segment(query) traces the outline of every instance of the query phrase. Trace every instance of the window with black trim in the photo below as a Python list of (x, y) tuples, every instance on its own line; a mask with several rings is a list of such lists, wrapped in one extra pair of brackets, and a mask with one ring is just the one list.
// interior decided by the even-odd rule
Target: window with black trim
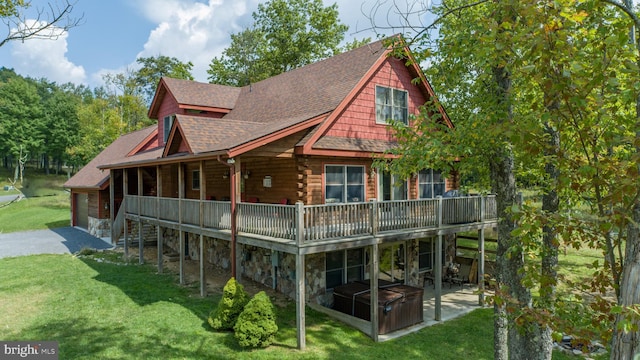
[(334, 165), (325, 165), (325, 203), (336, 203), (359, 202), (365, 201), (365, 170), (364, 166)]
[(198, 170), (193, 170), (192, 173), (192, 190), (199, 190), (200, 188), (200, 171)]
[(360, 248), (361, 249), (355, 249), (335, 251), (326, 253), (326, 268), (325, 272), (326, 284), (326, 289), (332, 289), (343, 284), (354, 282), (364, 278), (364, 267), (365, 263), (364, 254), (364, 249)]
[(399, 121), (405, 124), (408, 124), (408, 95), (407, 91), (393, 88), (376, 85), (375, 92), (376, 90), (376, 123), (381, 124), (385, 124), (392, 120)]
[[(419, 248), (418, 252), (419, 266), (419, 272), (424, 272), (433, 270), (435, 264), (436, 248), (436, 239), (434, 238), (419, 239)], [(441, 256), (441, 263), (445, 266), (445, 252), (443, 249)]]
[(445, 180), (441, 172), (436, 170), (430, 169), (426, 169), (420, 171), (418, 175), (418, 182), (419, 198), (421, 199), (434, 198), (438, 196), (442, 196), (445, 191)]
[(163, 120), (164, 131), (163, 138), (165, 143), (167, 142), (169, 134), (170, 134), (171, 128), (175, 118), (175, 115), (171, 115), (169, 116), (165, 116)]
[(378, 173), (378, 200), (382, 201), (395, 200), (406, 200), (408, 197), (408, 188), (406, 180), (401, 180), (398, 175), (393, 175), (386, 171), (382, 171)]

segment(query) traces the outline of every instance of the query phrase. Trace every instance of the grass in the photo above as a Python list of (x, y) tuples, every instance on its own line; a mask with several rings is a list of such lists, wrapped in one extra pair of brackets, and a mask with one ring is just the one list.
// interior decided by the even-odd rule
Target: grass
[[(68, 226), (70, 222), (70, 200), (69, 195), (62, 186), (66, 180), (66, 176), (60, 175), (46, 175), (34, 169), (27, 169), (26, 178), (20, 189), (26, 198), (12, 204), (0, 208), (0, 233), (6, 233)], [(5, 179), (13, 176), (5, 169), (1, 169), (0, 174), (0, 179)], [(1, 188), (10, 183), (6, 181), (0, 183)], [(0, 195), (10, 195), (13, 193), (2, 191)]]
[[(1, 259), (0, 268), (3, 278), (0, 288), (0, 337), (3, 341), (22, 340), (59, 341), (60, 359), (197, 359), (202, 358), (225, 359), (384, 359), (399, 358), (442, 359), (492, 359), (493, 322), (491, 309), (480, 309), (460, 318), (427, 328), (401, 338), (377, 344), (364, 334), (310, 309), (306, 310), (307, 349), (302, 352), (296, 350), (295, 303), (289, 302), (287, 306), (278, 308), (278, 332), (275, 344), (264, 350), (243, 350), (237, 344), (231, 332), (213, 332), (205, 319), (220, 299), (219, 293), (201, 299), (196, 287), (178, 287), (175, 274), (157, 274), (151, 265), (133, 265), (120, 262), (121, 254), (105, 252), (81, 257), (66, 255), (43, 255)], [(555, 353), (553, 359), (572, 359), (567, 354)]]

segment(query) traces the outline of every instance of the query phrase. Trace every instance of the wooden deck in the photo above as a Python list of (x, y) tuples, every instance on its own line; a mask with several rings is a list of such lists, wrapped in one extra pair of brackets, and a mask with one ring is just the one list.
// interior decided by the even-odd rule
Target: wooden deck
[[(333, 250), (371, 245), (377, 243), (428, 237), (495, 226), (497, 220), (495, 196), (473, 196), (467, 197), (380, 202), (376, 201), (344, 204), (306, 205), (301, 203), (289, 205), (251, 203), (237, 203), (237, 242), (295, 254), (309, 254)], [(127, 219), (227, 240), (231, 238), (231, 202), (125, 195), (124, 210)]]

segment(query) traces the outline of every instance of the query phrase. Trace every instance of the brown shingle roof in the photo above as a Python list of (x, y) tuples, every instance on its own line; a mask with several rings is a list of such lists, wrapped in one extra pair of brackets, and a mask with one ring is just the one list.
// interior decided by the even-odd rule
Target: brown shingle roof
[[(65, 183), (63, 187), (73, 188), (100, 189), (110, 177), (109, 171), (98, 170), (98, 166), (128, 160), (127, 155), (142, 142), (153, 134), (158, 129), (155, 125), (121, 136), (117, 139), (100, 153)], [(145, 152), (140, 155), (149, 153)]]
[(313, 146), (314, 149), (333, 150), (358, 151), (376, 153), (382, 153), (397, 146), (397, 142), (393, 141), (377, 140), (369, 139), (349, 138), (326, 136), (319, 139)]
[(367, 45), (300, 68), (295, 69), (242, 88), (242, 91), (233, 109), (225, 118), (266, 123), (278, 122), (285, 119), (297, 118), (304, 120), (332, 111), (339, 105), (380, 57), (385, 49), (381, 40)]
[(236, 87), (213, 84), (204, 83), (193, 81), (163, 77), (162, 79), (171, 93), (179, 104), (198, 106), (213, 107), (228, 109), (232, 109), (236, 102), (242, 89)]
[(304, 114), (299, 116), (281, 120), (276, 123), (263, 124), (249, 121), (222, 119), (212, 119), (194, 116), (182, 115), (177, 115), (176, 120), (193, 154), (201, 154), (203, 153), (227, 150), (244, 144), (289, 127), (307, 119), (311, 118), (308, 114)]
[[(242, 88), (233, 110), (221, 119), (211, 119), (177, 114), (177, 120), (181, 127), (185, 138), (194, 154), (226, 150), (239, 146), (251, 141), (324, 114), (328, 114), (336, 108), (358, 84), (362, 78), (378, 60), (385, 50), (381, 40), (351, 51), (337, 55), (331, 58), (290, 71)], [(181, 79), (180, 84), (185, 88), (189, 87)]]

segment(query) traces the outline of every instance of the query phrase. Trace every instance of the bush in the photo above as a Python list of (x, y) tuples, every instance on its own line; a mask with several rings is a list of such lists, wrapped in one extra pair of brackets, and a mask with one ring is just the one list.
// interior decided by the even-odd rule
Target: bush
[(263, 290), (254, 296), (245, 307), (234, 326), (235, 336), (241, 347), (267, 347), (274, 341), (275, 335), (278, 329), (276, 322), (275, 310), (269, 298)]
[(249, 296), (242, 285), (236, 282), (235, 278), (231, 277), (223, 288), (223, 296), (217, 307), (209, 315), (208, 321), (212, 328), (219, 330), (232, 330), (240, 314), (249, 300)]

